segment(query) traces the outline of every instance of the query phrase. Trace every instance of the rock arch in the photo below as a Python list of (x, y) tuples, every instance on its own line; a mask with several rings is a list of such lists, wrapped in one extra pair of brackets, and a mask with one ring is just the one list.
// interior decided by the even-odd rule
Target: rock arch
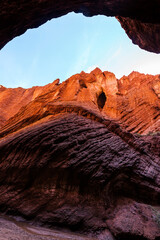
[(143, 49), (157, 53), (160, 53), (160, 17), (159, 13), (160, 7), (160, 2), (155, 0), (152, 1), (148, 0), (147, 1), (141, 0), (137, 1), (133, 0), (110, 0), (106, 1), (94, 0), (96, 1), (88, 0), (70, 0), (66, 1), (62, 0), (58, 1), (42, 0), (25, 0), (21, 1), (15, 0), (10, 2), (3, 0), (0, 3), (0, 10), (1, 8), (0, 17), (0, 49), (5, 46), (6, 43), (15, 37), (20, 35), (24, 33), (27, 29), (34, 28), (38, 27), (50, 19), (59, 17), (73, 11), (77, 13), (82, 13), (86, 16), (93, 16), (99, 14), (109, 16), (116, 16), (130, 38), (132, 39), (133, 43), (137, 44)]

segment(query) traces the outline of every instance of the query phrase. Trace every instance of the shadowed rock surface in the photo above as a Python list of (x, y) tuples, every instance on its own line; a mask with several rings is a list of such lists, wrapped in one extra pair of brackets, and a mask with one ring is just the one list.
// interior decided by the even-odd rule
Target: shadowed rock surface
[[(96, 69), (89, 74), (83, 73), (75, 75), (60, 85), (57, 80), (47, 87), (44, 93), (40, 92), (33, 100), (22, 106), (18, 112), (3, 124), (0, 133), (0, 168), (1, 172), (0, 179), (0, 209), (7, 214), (18, 215), (32, 221), (63, 229), (67, 228), (73, 231), (89, 234), (99, 239), (119, 240), (130, 239), (138, 239), (156, 240), (160, 239), (160, 135), (154, 131), (151, 136), (133, 135), (135, 120), (131, 120), (134, 115), (138, 119), (142, 116), (141, 121), (145, 121), (146, 127), (142, 126), (138, 132), (145, 132), (149, 127), (159, 129), (159, 76), (146, 75), (133, 72), (128, 77), (124, 77), (118, 81), (114, 74)], [(132, 126), (129, 133), (129, 121)]]
[(99, 14), (109, 16), (116, 16), (119, 20), (122, 26), (125, 30), (129, 37), (132, 39), (133, 43), (138, 44), (141, 48), (158, 53), (160, 52), (160, 14), (159, 16), (160, 8), (160, 2), (157, 0), (137, 0), (113, 0), (101, 1), (97, 0), (93, 1), (89, 0), (70, 0), (66, 1), (62, 0), (57, 1), (43, 0), (25, 0), (21, 1), (15, 0), (11, 2), (10, 1), (2, 0), (0, 3), (0, 23), (1, 21), (0, 30), (0, 49), (9, 41), (15, 37), (22, 34), (28, 29), (37, 27), (49, 20), (53, 18), (59, 17), (73, 11), (77, 13), (82, 13), (86, 16), (93, 16)]
[(11, 217), (0, 215), (0, 239), (3, 240), (93, 240), (95, 239), (91, 238), (78, 234), (75, 234), (69, 231), (55, 230), (42, 227), (38, 226), (34, 226), (30, 223), (26, 223), (23, 219), (18, 219)]

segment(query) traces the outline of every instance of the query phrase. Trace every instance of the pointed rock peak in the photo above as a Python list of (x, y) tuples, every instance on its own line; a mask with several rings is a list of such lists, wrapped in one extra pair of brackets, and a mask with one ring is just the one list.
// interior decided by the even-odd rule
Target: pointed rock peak
[(115, 78), (116, 80), (116, 77), (114, 73), (108, 71), (104, 71), (103, 74), (104, 74), (106, 78)]
[(121, 81), (127, 80), (128, 81), (129, 80), (129, 76), (124, 75), (118, 80)]
[(60, 83), (60, 79), (59, 78), (55, 80), (54, 80), (52, 84), (57, 85), (61, 84)]
[(140, 76), (142, 74), (136, 71), (132, 71), (128, 76), (129, 80), (132, 80), (136, 77)]
[(102, 73), (101, 69), (97, 67), (92, 71), (91, 70), (91, 74), (98, 75)]
[(87, 74), (83, 71), (81, 71), (80, 75), (84, 75)]
[(32, 88), (37, 88), (35, 89), (40, 88), (52, 89), (56, 84), (57, 87), (60, 83), (60, 79), (57, 79), (52, 82), (47, 84), (48, 85), (42, 86), (37, 86)]

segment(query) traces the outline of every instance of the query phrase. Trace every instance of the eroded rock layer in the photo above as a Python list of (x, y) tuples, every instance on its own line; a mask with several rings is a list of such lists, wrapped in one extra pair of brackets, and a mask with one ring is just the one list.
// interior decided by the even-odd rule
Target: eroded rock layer
[[(67, 227), (74, 231), (88, 232), (106, 234), (104, 230), (108, 231), (117, 239), (124, 239), (123, 236), (139, 239), (143, 236), (146, 239), (155, 239), (155, 237), (160, 237), (160, 229), (158, 223), (159, 210), (152, 205), (159, 205), (160, 193), (160, 176), (159, 151), (156, 155), (150, 146), (152, 139), (146, 142), (122, 131), (116, 123), (102, 119), (93, 120), (78, 115), (74, 113), (62, 114), (46, 118), (29, 127), (7, 137), (3, 138), (0, 142), (1, 162), (0, 167), (1, 171), (0, 184), (1, 182), (0, 195), (0, 201), (1, 211), (5, 211), (6, 213), (20, 215), (26, 218), (41, 222), (52, 226)], [(156, 141), (160, 141), (160, 137), (156, 136)]]
[(49, 84), (44, 87), (34, 87), (30, 89), (9, 89), (1, 88), (0, 96), (1, 102), (0, 101), (1, 114), (0, 116), (3, 122), (3, 127), (0, 134), (2, 136), (9, 132), (20, 128), (25, 125), (37, 120), (39, 114), (39, 118), (53, 113), (57, 107), (57, 113), (66, 104), (66, 110), (68, 105), (73, 106), (73, 107), (78, 105), (82, 108), (88, 108), (90, 112), (93, 110), (99, 114), (106, 116), (119, 122), (127, 131), (142, 134), (147, 134), (150, 132), (155, 132), (160, 131), (160, 75), (155, 76), (142, 74), (133, 71), (129, 76), (125, 76), (118, 80), (113, 73), (107, 72), (108, 71), (103, 72), (97, 68), (89, 74), (88, 73), (82, 72), (73, 76), (64, 82), (60, 84), (58, 79), (51, 84)]
[[(160, 135), (154, 131), (159, 129), (159, 76), (146, 75), (133, 72), (128, 76), (117, 80), (114, 74), (96, 69), (89, 74), (83, 73), (75, 75), (60, 85), (58, 80), (43, 88), (34, 87), (28, 90), (29, 94), (25, 105), (21, 102), (15, 109), (15, 115), (4, 122), (0, 132), (0, 211), (7, 214), (18, 215), (30, 220), (53, 227), (66, 228), (75, 231), (91, 234), (96, 238), (114, 240), (135, 239), (160, 240)], [(154, 130), (152, 135), (143, 136), (135, 135), (130, 132), (146, 132), (148, 128)], [(146, 123), (141, 125), (141, 121)], [(140, 123), (137, 121), (141, 118)], [(27, 90), (23, 90), (25, 94)]]
[(47, 85), (43, 87), (33, 87), (29, 89), (17, 88), (6, 88), (1, 85), (0, 86), (0, 127), (11, 117), (15, 115), (20, 109), (21, 107), (25, 106), (30, 102), (34, 100), (38, 95), (44, 94), (44, 93), (52, 90), (53, 87), (54, 89), (55, 82)]
[(0, 23), (1, 21), (0, 30), (0, 49), (9, 41), (15, 37), (24, 33), (28, 29), (37, 27), (44, 23), (48, 20), (59, 17), (73, 11), (77, 13), (82, 13), (86, 16), (93, 16), (99, 14), (109, 16), (119, 16), (119, 20), (126, 31), (126, 32), (133, 42), (139, 45), (141, 48), (158, 53), (160, 52), (160, 32), (159, 28), (160, 20), (159, 14), (160, 10), (160, 2), (156, 0), (145, 0), (147, 1), (141, 0), (137, 1), (133, 0), (109, 0), (105, 1), (77, 0), (70, 0), (66, 1), (62, 0), (57, 1), (43, 0), (28, 0), (19, 1), (15, 0), (11, 2), (4, 0), (0, 1)]

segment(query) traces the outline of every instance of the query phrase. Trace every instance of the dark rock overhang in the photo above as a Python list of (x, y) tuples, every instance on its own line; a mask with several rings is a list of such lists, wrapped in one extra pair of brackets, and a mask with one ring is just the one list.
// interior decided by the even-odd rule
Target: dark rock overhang
[(20, 35), (24, 33), (27, 29), (34, 28), (38, 27), (43, 24), (50, 19), (59, 17), (73, 11), (77, 13), (82, 13), (86, 16), (102, 15), (109, 16), (116, 16), (125, 30), (128, 36), (132, 39), (133, 43), (138, 45), (142, 48), (148, 51), (151, 51), (156, 53), (160, 53), (160, 16), (159, 12), (160, 8), (160, 1), (154, 0), (108, 0), (104, 1), (100, 0), (61, 0), (57, 1), (45, 0), (29, 0), (17, 1), (19, 0), (10, 1), (2, 0), (0, 3), (0, 40), (0, 49), (4, 47), (7, 43), (15, 37)]

